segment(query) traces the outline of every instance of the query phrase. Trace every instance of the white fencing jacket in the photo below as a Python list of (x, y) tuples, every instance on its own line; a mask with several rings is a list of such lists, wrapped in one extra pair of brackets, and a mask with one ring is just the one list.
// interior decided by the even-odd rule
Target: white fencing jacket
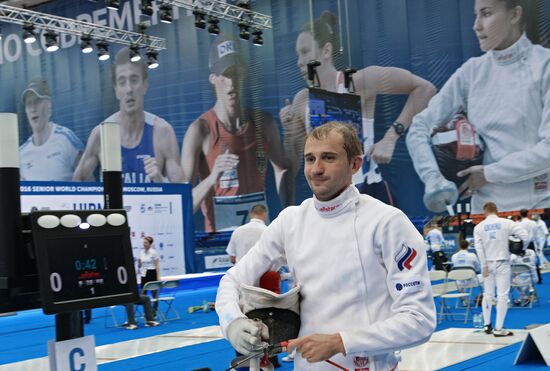
[(414, 117), (407, 136), (407, 146), (417, 174), (424, 181), (441, 173), (430, 146), (432, 129), (437, 125), (449, 121), (456, 113), (465, 110), (470, 121), (486, 144), (483, 159), (485, 175), (488, 183), (472, 195), (472, 213), (482, 213), (482, 207), (486, 202), (493, 201), (497, 203), (499, 210), (517, 210), (524, 208), (550, 207), (550, 174), (548, 165), (550, 161), (550, 49), (533, 44), (523, 34), (518, 41), (507, 49), (490, 51), (479, 57), (471, 58), (460, 67), (448, 80), (437, 95), (432, 98), (427, 108)]
[(528, 237), (527, 241), (525, 241), (524, 246), (526, 249), (530, 242), (531, 242), (535, 243), (536, 239), (536, 235), (538, 226), (536, 222), (528, 218), (523, 218), (518, 222), (521, 227), (527, 231)]
[(265, 221), (257, 218), (251, 218), (249, 222), (235, 229), (232, 234), (230, 240), (226, 249), (226, 253), (230, 256), (235, 256), (238, 262), (254, 245), (259, 239), (266, 227)]
[(429, 243), (430, 247), (432, 251), (440, 251), (442, 246), (444, 246), (445, 242), (444, 236), (440, 230), (436, 228), (434, 228), (429, 231), (427, 235), (427, 239)]
[(538, 241), (542, 241), (544, 243), (546, 239), (546, 236), (549, 234), (548, 229), (545, 222), (539, 219), (539, 220), (535, 222), (537, 223), (537, 227), (535, 235), (535, 239), (538, 243)]
[[(393, 369), (398, 361), (395, 351), (428, 341), (435, 327), (435, 311), (427, 269), (426, 254), (422, 237), (402, 212), (367, 195), (360, 195), (352, 185), (333, 201), (321, 202), (315, 198), (307, 199), (301, 205), (285, 208), (263, 233), (261, 239), (238, 264), (229, 270), (220, 283), (216, 300), (216, 307), (223, 333), (233, 320), (244, 316), (239, 305), (238, 288), (241, 283), (257, 286), (261, 275), (268, 270), (276, 270), (283, 265), (287, 265), (295, 280), (301, 287), (302, 299), (300, 305), (301, 326), (300, 336), (318, 333), (340, 333), (347, 355), (337, 354), (331, 360), (348, 369), (354, 369), (367, 364), (371, 371)], [(334, 370), (334, 366), (325, 362), (310, 364), (297, 354), (295, 360), (295, 370)]]
[(524, 256), (520, 256), (513, 254), (510, 255), (511, 259), (511, 264), (523, 264), (528, 266), (530, 270), (530, 275), (520, 274), (516, 276), (518, 277), (513, 277), (517, 284), (523, 285), (527, 284), (531, 282), (536, 283), (538, 279), (536, 269), (536, 258), (537, 260), (536, 253), (532, 250), (527, 249)]
[(509, 237), (515, 235), (524, 242), (528, 240), (528, 233), (520, 224), (508, 219), (497, 217), (499, 216), (493, 214), (488, 216), (481, 222), (475, 226), (474, 231), (475, 248), (481, 264), (483, 266), (487, 265), (487, 261), (497, 261), (501, 260), (510, 261), (509, 242)]
[(477, 255), (466, 250), (461, 250), (451, 256), (453, 257), (451, 259), (453, 264), (453, 268), (462, 267), (469, 267), (473, 268), (476, 272), (480, 272), (480, 264), (479, 259)]

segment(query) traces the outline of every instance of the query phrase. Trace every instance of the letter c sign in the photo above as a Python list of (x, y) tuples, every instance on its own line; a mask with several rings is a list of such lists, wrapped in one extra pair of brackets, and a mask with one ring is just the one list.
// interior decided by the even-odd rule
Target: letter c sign
[(86, 367), (85, 363), (84, 363), (80, 361), (78, 370), (75, 366), (76, 366), (76, 360), (77, 354), (80, 358), (84, 357), (85, 354), (82, 348), (77, 347), (77, 348), (72, 349), (69, 353), (69, 360), (70, 370), (73, 371), (85, 371)]

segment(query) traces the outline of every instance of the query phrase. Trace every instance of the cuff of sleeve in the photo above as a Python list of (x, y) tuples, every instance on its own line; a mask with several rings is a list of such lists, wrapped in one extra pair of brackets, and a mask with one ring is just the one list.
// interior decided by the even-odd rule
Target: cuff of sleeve
[(484, 175), (486, 180), (490, 183), (494, 183), (503, 182), (503, 179), (499, 178), (499, 174), (502, 174), (502, 171), (499, 171), (499, 168), (498, 163), (492, 163), (494, 164), (484, 165)]
[(353, 344), (352, 335), (348, 332), (339, 332), (340, 337), (341, 337), (344, 348), (344, 356), (353, 353)]

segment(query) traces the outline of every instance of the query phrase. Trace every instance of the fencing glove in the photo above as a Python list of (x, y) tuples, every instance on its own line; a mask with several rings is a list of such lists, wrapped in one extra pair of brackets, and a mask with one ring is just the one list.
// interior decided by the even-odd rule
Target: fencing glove
[(256, 321), (246, 318), (239, 318), (232, 321), (226, 330), (227, 338), (235, 349), (235, 350), (244, 355), (249, 355), (260, 350), (268, 344), (261, 340), (269, 338), (269, 334), (268, 327), (260, 321)]
[(454, 205), (458, 198), (458, 190), (456, 184), (444, 178), (442, 175), (438, 174), (428, 178), (425, 184), (425, 193), (423, 197), (423, 201), (427, 209), (433, 212), (439, 213), (447, 210), (447, 205)]

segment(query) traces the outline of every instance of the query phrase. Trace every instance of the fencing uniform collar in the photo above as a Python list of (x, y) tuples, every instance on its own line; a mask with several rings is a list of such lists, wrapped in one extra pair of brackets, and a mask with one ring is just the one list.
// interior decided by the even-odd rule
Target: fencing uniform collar
[(525, 56), (531, 44), (525, 33), (514, 43), (514, 44), (506, 49), (502, 50), (494, 50), (488, 51), (497, 64), (504, 65), (511, 64), (518, 61)]
[(257, 223), (259, 223), (265, 225), (265, 222), (262, 220), (258, 218), (251, 218), (250, 220), (251, 224), (252, 222)]
[(354, 185), (350, 185), (337, 197), (331, 200), (327, 201), (319, 201), (314, 194), (313, 198), (314, 204), (316, 210), (320, 216), (325, 217), (333, 217), (338, 215), (347, 210), (350, 205), (352, 205), (354, 200), (359, 196), (359, 192)]

